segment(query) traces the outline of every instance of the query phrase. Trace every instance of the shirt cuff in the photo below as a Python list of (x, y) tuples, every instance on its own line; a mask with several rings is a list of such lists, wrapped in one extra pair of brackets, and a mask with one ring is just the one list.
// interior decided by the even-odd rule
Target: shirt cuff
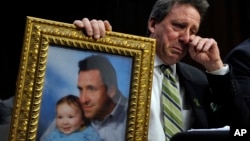
[(223, 64), (225, 65), (221, 68), (217, 70), (209, 72), (208, 71), (206, 72), (214, 75), (224, 75), (228, 73), (229, 72), (229, 68), (228, 64)]

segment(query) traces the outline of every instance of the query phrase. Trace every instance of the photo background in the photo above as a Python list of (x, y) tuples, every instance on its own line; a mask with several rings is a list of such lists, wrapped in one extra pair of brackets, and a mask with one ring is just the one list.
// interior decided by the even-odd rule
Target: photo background
[(43, 133), (47, 128), (53, 120), (55, 116), (55, 109), (56, 101), (62, 97), (69, 94), (73, 94), (79, 96), (77, 87), (78, 67), (78, 61), (87, 57), (94, 54), (103, 54), (108, 57), (115, 69), (117, 74), (118, 86), (123, 95), (128, 98), (129, 97), (130, 89), (131, 74), (133, 61), (131, 57), (122, 56), (90, 51), (75, 50), (58, 46), (50, 46), (48, 52), (48, 56), (47, 60), (46, 69), (45, 79), (42, 97), (40, 113), (38, 126), (37, 139), (39, 139)]

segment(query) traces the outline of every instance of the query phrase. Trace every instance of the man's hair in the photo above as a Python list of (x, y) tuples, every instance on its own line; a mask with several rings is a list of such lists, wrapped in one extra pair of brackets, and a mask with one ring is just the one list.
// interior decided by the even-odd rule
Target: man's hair
[[(152, 9), (149, 17), (148, 20), (153, 19), (156, 23), (160, 23), (169, 13), (172, 9), (173, 6), (177, 4), (183, 4), (190, 5), (197, 9), (201, 17), (201, 21), (202, 20), (209, 6), (207, 0), (157, 0), (154, 5)], [(150, 32), (146, 33), (149, 34), (149, 33)]]
[(112, 86), (118, 87), (117, 84), (117, 77), (116, 72), (112, 64), (111, 63), (108, 59), (108, 58), (102, 55), (92, 55), (80, 61), (79, 62), (78, 67), (79, 65), (79, 72), (82, 71), (95, 70), (99, 70), (101, 75), (102, 80), (106, 87), (109, 88)]

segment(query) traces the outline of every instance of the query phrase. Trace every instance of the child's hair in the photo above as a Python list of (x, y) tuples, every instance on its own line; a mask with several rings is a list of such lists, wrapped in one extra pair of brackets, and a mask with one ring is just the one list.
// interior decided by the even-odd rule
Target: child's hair
[(83, 111), (81, 107), (81, 103), (80, 102), (79, 97), (76, 96), (71, 94), (69, 94), (63, 97), (57, 101), (56, 106), (57, 106), (63, 103), (67, 103), (68, 105), (73, 106), (71, 105), (78, 107), (82, 113), (81, 113), (83, 116), (84, 125), (88, 125), (90, 124), (90, 120), (86, 118)]

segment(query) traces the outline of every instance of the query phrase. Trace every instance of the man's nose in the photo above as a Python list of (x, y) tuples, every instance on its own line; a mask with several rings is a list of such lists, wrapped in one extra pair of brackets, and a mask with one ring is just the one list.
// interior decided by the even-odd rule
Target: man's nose
[(89, 98), (87, 92), (81, 92), (80, 97), (80, 102), (83, 103), (87, 102)]
[(181, 33), (179, 39), (180, 42), (185, 44), (189, 43), (190, 37), (190, 32), (189, 31), (185, 31)]

